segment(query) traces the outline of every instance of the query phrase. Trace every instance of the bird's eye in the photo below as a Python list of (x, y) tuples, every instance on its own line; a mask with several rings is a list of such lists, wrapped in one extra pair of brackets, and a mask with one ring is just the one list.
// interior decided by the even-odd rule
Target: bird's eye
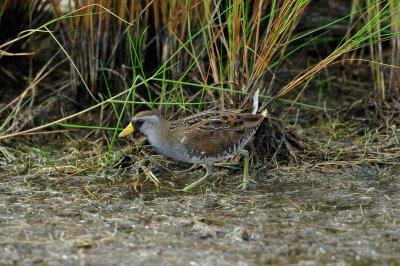
[(141, 127), (145, 121), (144, 119), (137, 119), (139, 120), (135, 120), (134, 123), (135, 128), (139, 129)]

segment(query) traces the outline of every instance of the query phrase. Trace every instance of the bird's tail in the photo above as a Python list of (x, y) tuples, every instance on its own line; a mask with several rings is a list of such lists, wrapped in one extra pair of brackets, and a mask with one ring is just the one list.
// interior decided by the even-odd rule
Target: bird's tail
[(261, 114), (264, 118), (268, 116), (268, 110), (267, 109), (263, 109), (265, 110), (261, 111)]
[(259, 95), (259, 91), (260, 89), (258, 88), (253, 97), (253, 103), (252, 112), (250, 113), (255, 114), (256, 114), (258, 110), (259, 100), (258, 102)]

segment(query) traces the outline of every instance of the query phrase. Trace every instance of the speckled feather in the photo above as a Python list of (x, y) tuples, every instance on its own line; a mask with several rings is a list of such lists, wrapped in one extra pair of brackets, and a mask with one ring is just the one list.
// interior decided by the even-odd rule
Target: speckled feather
[(238, 110), (229, 110), (231, 111), (209, 112), (205, 112), (188, 117), (184, 119), (170, 122), (171, 129), (178, 128), (184, 134), (176, 137), (182, 137), (181, 142), (187, 149), (192, 156), (205, 157), (226, 157), (232, 155), (240, 148), (246, 144), (261, 123), (264, 117), (260, 114), (242, 113)]

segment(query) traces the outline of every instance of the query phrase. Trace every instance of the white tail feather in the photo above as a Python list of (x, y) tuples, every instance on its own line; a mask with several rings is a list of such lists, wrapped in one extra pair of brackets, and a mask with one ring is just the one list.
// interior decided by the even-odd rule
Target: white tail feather
[(261, 114), (264, 118), (268, 116), (268, 110), (266, 109), (262, 111)]
[(259, 94), (259, 90), (258, 88), (253, 97), (253, 103), (252, 114), (256, 114), (258, 110), (258, 102)]

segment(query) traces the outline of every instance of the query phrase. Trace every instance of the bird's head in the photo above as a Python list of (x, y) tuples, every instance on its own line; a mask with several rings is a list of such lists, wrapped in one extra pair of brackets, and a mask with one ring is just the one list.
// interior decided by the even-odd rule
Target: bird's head
[(119, 137), (123, 137), (133, 134), (131, 133), (139, 132), (147, 136), (154, 134), (159, 131), (161, 121), (162, 119), (156, 112), (150, 111), (143, 111), (136, 114), (128, 125), (119, 135)]

